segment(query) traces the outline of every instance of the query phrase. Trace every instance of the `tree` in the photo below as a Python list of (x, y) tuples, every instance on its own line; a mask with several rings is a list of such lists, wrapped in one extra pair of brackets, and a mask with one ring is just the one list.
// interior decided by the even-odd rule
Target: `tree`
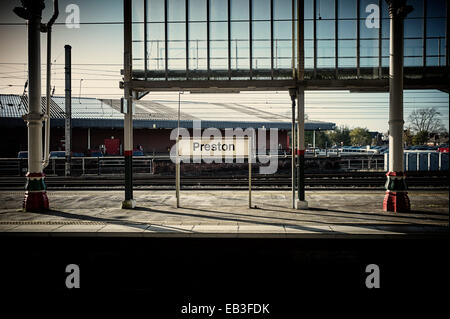
[(338, 146), (343, 145), (350, 145), (351, 141), (350, 136), (350, 129), (346, 126), (338, 126), (340, 127), (336, 127), (334, 131), (329, 132), (328, 135), (331, 144), (338, 145)]
[(429, 134), (427, 131), (419, 131), (418, 133), (414, 135), (412, 139), (412, 143), (415, 145), (421, 145), (426, 144), (428, 140)]
[(365, 128), (358, 127), (356, 128), (355, 128), (349, 133), (352, 145), (362, 146), (363, 145), (370, 145), (372, 140), (372, 138), (370, 132)]
[(445, 130), (441, 122), (440, 117), (441, 113), (434, 108), (430, 107), (431, 108), (426, 108), (418, 109), (413, 111), (408, 118), (408, 120), (410, 123), (412, 130), (417, 133), (420, 132), (437, 133)]
[(403, 141), (405, 145), (411, 145), (413, 144), (413, 140), (414, 134), (412, 133), (410, 128), (409, 127), (405, 129), (403, 133)]
[[(315, 143), (316, 147), (322, 148), (329, 147), (331, 146), (331, 142), (329, 136), (325, 132), (321, 131), (316, 131), (315, 134)], [(314, 140), (313, 136), (314, 132), (310, 131), (306, 131), (305, 134), (305, 144), (307, 145), (309, 144), (313, 145), (313, 140)]]

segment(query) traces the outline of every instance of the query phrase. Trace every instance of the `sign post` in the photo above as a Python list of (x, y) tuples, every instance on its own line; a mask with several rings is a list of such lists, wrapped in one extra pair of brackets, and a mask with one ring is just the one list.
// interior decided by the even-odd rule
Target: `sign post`
[(180, 165), (182, 157), (199, 158), (203, 159), (205, 158), (214, 159), (221, 158), (221, 160), (228, 158), (235, 158), (242, 157), (248, 159), (249, 179), (248, 177), (249, 193), (249, 208), (251, 208), (252, 203), (251, 198), (252, 172), (252, 145), (251, 141), (248, 137), (240, 138), (222, 138), (218, 139), (208, 138), (179, 138), (178, 136), (176, 143), (176, 167), (175, 171), (176, 175), (176, 207), (180, 208)]
[(251, 148), (251, 144), (250, 142), (249, 144), (247, 139), (248, 155), (248, 167), (249, 173), (248, 171), (249, 177), (248, 176), (249, 184), (249, 196), (248, 201), (249, 199), (249, 208), (252, 208), (251, 192), (252, 184), (252, 157)]
[(176, 207), (179, 208), (180, 206), (180, 160), (179, 155), (178, 144), (180, 136), (180, 119), (181, 111), (180, 113), (181, 107), (181, 94), (183, 94), (183, 92), (179, 91), (178, 94), (178, 110), (177, 131), (177, 136), (176, 143), (177, 141), (176, 154)]

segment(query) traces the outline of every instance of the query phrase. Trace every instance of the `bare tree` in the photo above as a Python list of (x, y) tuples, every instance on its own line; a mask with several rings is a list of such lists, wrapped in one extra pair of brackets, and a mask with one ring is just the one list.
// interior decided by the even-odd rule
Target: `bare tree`
[(442, 124), (440, 118), (441, 113), (434, 108), (430, 107), (431, 108), (426, 108), (418, 109), (413, 111), (408, 118), (411, 128), (416, 132), (426, 132), (430, 133), (434, 132), (436, 133), (445, 130), (445, 128)]

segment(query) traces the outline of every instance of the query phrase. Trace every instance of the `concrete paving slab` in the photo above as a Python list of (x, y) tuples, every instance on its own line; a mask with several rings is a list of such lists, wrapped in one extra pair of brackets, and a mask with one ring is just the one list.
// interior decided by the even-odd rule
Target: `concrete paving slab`
[(19, 226), (18, 225), (10, 224), (1, 224), (0, 227), (0, 232), (5, 232), (7, 231), (15, 228)]
[(194, 226), (193, 224), (189, 225), (173, 224), (162, 225), (158, 225), (152, 224), (143, 231), (143, 236), (152, 236), (175, 237), (190, 237), (192, 233), (192, 230)]
[(320, 225), (316, 225), (314, 224), (310, 225), (304, 224), (306, 225), (284, 225), (285, 231), (287, 233), (329, 233), (333, 232), (333, 231), (330, 226)]
[(196, 232), (207, 233), (226, 233), (235, 234), (237, 235), (239, 227), (236, 223), (236, 225), (214, 225), (202, 224), (200, 225), (195, 225), (192, 230), (195, 234)]
[(281, 237), (282, 238), (286, 237), (286, 234), (283, 225), (278, 226), (272, 225), (259, 225), (239, 224), (238, 233), (238, 237), (272, 237), (277, 238)]
[(76, 235), (83, 236), (87, 234), (91, 236), (96, 236), (96, 233), (101, 229), (107, 225), (64, 225), (51, 231), (51, 235), (63, 235), (69, 233), (76, 236)]
[(98, 236), (104, 235), (107, 236), (113, 235), (116, 236), (123, 236), (127, 237), (131, 236), (135, 236), (137, 237), (142, 236), (142, 233), (150, 226), (148, 225), (142, 224), (130, 225), (132, 224), (123, 225), (119, 225), (115, 224), (117, 225), (107, 225), (103, 227), (97, 231)]
[(303, 225), (284, 225), (285, 230), (286, 234), (286, 237), (291, 238), (335, 238), (335, 233), (330, 226), (321, 225), (313, 224), (305, 224)]
[(354, 226), (342, 225), (331, 225), (330, 227), (335, 233), (342, 234), (381, 234), (382, 232), (381, 230), (371, 225)]
[(46, 225), (32, 224), (30, 225), (19, 225), (16, 227), (12, 229), (11, 229), (7, 231), (20, 232), (34, 232), (32, 233), (41, 232), (50, 232), (54, 231), (59, 228), (63, 226), (61, 225), (54, 225), (56, 224), (50, 225)]
[(408, 213), (384, 212), (381, 208), (384, 195), (384, 191), (310, 191), (305, 195), (309, 205), (309, 210), (296, 210), (291, 207), (291, 194), (287, 191), (253, 191), (253, 202), (259, 209), (247, 208), (248, 193), (244, 191), (182, 191), (182, 208), (175, 208), (175, 197), (173, 191), (135, 190), (134, 195), (138, 205), (135, 209), (125, 210), (120, 208), (123, 191), (110, 191), (54, 191), (48, 193), (51, 208), (49, 212), (35, 213), (25, 213), (20, 210), (23, 198), (23, 193), (0, 192), (0, 233), (30, 229), (51, 234), (101, 235), (134, 236), (140, 234), (147, 236), (209, 236), (214, 233), (218, 236), (256, 236), (277, 237), (340, 236), (370, 235), (377, 236), (407, 234), (423, 234), (448, 233), (449, 219), (449, 192), (410, 192), (412, 211)]

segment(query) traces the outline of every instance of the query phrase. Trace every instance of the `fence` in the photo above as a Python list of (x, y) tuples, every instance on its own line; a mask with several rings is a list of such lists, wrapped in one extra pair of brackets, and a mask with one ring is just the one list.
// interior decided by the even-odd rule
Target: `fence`
[[(448, 171), (449, 167), (449, 153), (439, 152), (431, 152), (423, 151), (407, 152), (407, 150), (404, 154), (404, 167), (405, 171)], [(384, 168), (387, 172), (389, 165), (389, 154), (386, 152), (384, 162)]]
[[(115, 174), (124, 174), (124, 158), (119, 156), (120, 157), (80, 157), (72, 158), (70, 167), (71, 175), (75, 176), (90, 175)], [(23, 176), (26, 174), (28, 167), (27, 159), (8, 158), (0, 159), (0, 176)], [(133, 158), (133, 173), (152, 173), (153, 167), (152, 168), (153, 162), (152, 157), (141, 156)], [(43, 172), (47, 175), (57, 175), (61, 176), (65, 175), (65, 168), (66, 158), (51, 158), (48, 165)]]
[[(305, 164), (307, 170), (312, 172), (321, 171), (383, 171), (384, 167), (384, 159), (383, 155), (373, 155), (369, 156), (350, 156), (340, 157), (336, 156), (328, 157), (306, 157)], [(76, 157), (71, 159), (71, 176), (95, 175), (124, 174), (124, 158), (120, 156), (112, 157)], [(161, 174), (169, 174), (173, 171), (172, 163), (169, 156), (141, 156), (133, 158), (133, 173)], [(0, 158), (0, 176), (24, 176), (27, 172), (27, 159), (9, 158)], [(220, 165), (215, 165), (202, 163), (195, 165), (189, 165), (192, 174), (211, 172), (209, 173), (213, 174), (217, 173), (230, 174), (240, 170), (239, 164), (232, 166), (227, 165), (227, 169), (223, 169)], [(48, 167), (43, 171), (47, 175), (61, 176), (65, 175), (65, 158), (51, 158)], [(278, 173), (286, 173), (290, 172), (290, 155), (278, 155)], [(255, 163), (256, 168), (262, 163)]]

